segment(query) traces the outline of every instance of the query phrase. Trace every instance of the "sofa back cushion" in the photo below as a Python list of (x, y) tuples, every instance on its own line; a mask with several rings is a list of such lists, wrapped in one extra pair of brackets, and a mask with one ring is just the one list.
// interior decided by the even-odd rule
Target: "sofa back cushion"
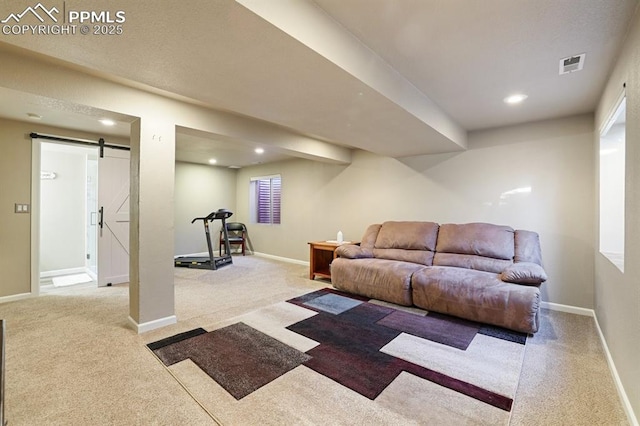
[(365, 249), (373, 250), (374, 245), (381, 227), (381, 224), (371, 224), (366, 230), (361, 240), (360, 246)]
[(445, 224), (440, 226), (433, 264), (439, 266), (451, 266), (499, 273), (512, 263), (515, 255), (514, 231), (511, 227), (482, 223), (471, 223), (467, 224)]
[(515, 230), (515, 256), (514, 260), (516, 263), (521, 262), (528, 262), (537, 264), (542, 266), (542, 260), (540, 243), (539, 239), (539, 235), (535, 232), (523, 230)]
[(433, 257), (438, 235), (438, 224), (431, 222), (397, 222), (389, 221), (383, 223), (376, 238), (373, 251), (374, 257), (378, 258), (403, 261), (422, 264), (429, 266), (433, 264)]
[(395, 222), (389, 221), (383, 223), (378, 234), (375, 244), (375, 249), (394, 249), (417, 250), (422, 250), (435, 251), (438, 233), (438, 224), (431, 222)]

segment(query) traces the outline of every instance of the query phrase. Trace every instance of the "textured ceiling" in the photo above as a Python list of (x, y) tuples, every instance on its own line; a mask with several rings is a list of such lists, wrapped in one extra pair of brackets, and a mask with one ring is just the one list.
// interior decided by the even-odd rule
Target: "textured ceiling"
[[(44, 125), (55, 126), (109, 136), (129, 138), (130, 132), (130, 124), (134, 118), (112, 112), (39, 96), (0, 87), (0, 117), (21, 121), (28, 121)], [(115, 126), (106, 126), (100, 123), (100, 119), (109, 119), (115, 122)], [(30, 119), (27, 114), (34, 114), (38, 116)]]
[[(176, 161), (209, 164), (209, 160), (215, 159), (217, 167), (224, 167), (237, 168), (285, 160), (291, 158), (288, 154), (282, 152), (271, 146), (266, 146), (254, 143), (234, 141), (233, 143), (222, 139), (218, 136), (212, 135), (202, 132), (184, 128), (178, 128), (176, 136)], [(264, 152), (256, 153), (256, 148), (261, 148)]]
[[(325, 11), (342, 24), (468, 130), (500, 126), (594, 111), (598, 100), (636, 7), (638, 1), (562, 0), (494, 0), (484, 1), (462, 0), (315, 0)], [(584, 70), (559, 76), (559, 59), (587, 52)], [(529, 95), (526, 103), (516, 108), (507, 108), (502, 99), (513, 92), (523, 92)]]
[[(109, 1), (110, 10), (126, 10), (125, 32), (122, 36), (66, 37), (4, 37), (0, 40), (134, 83), (141, 83), (204, 103), (211, 107), (265, 120), (318, 139), (395, 157), (458, 150), (465, 145), (448, 137), (428, 115), (435, 109), (462, 132), (593, 111), (637, 6), (637, 0), (314, 0), (271, 0), (267, 14), (262, 0), (192, 0), (183, 3), (172, 0)], [(557, 64), (561, 58), (586, 52), (584, 70), (559, 77)], [(513, 108), (505, 105), (501, 99), (517, 90), (530, 95), (526, 102)], [(3, 19), (8, 12), (34, 2), (0, 1), (0, 14)], [(66, 0), (66, 8), (86, 6), (86, 1)], [(192, 145), (202, 147), (201, 135), (190, 138)], [(212, 157), (221, 144), (211, 144)], [(327, 55), (325, 41), (336, 55)], [(305, 30), (316, 37), (303, 38)], [(284, 11), (276, 16), (276, 4)], [(366, 59), (355, 65), (354, 58)]]

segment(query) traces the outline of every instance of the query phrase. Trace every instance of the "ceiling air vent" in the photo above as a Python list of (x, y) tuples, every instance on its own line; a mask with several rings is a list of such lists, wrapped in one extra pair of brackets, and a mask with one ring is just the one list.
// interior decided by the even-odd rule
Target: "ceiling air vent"
[(581, 70), (584, 64), (586, 53), (561, 59), (559, 63), (559, 74), (561, 75), (570, 73)]

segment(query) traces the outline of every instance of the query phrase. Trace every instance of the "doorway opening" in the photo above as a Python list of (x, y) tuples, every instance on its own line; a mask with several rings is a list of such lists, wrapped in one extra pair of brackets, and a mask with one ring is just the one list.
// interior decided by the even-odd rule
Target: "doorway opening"
[(90, 286), (95, 287), (97, 283), (98, 265), (97, 261), (98, 187), (98, 148), (48, 142), (41, 142), (40, 159), (40, 181), (39, 218), (40, 234), (39, 257), (39, 273), (40, 291), (47, 292), (63, 287)]
[(63, 287), (91, 287), (125, 283), (129, 281), (129, 146), (108, 144), (102, 138), (98, 142), (32, 133), (32, 177), (31, 242), (32, 248), (31, 293), (36, 295), (42, 292), (56, 291)]

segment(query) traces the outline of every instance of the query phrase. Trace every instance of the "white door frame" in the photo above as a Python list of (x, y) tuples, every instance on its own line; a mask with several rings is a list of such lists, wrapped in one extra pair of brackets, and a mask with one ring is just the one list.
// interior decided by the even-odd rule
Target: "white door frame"
[(40, 185), (41, 153), (41, 145), (42, 139), (32, 138), (32, 159), (31, 168), (32, 172), (31, 181), (31, 270), (31, 295), (36, 296), (40, 295), (40, 258), (39, 254), (40, 246)]

